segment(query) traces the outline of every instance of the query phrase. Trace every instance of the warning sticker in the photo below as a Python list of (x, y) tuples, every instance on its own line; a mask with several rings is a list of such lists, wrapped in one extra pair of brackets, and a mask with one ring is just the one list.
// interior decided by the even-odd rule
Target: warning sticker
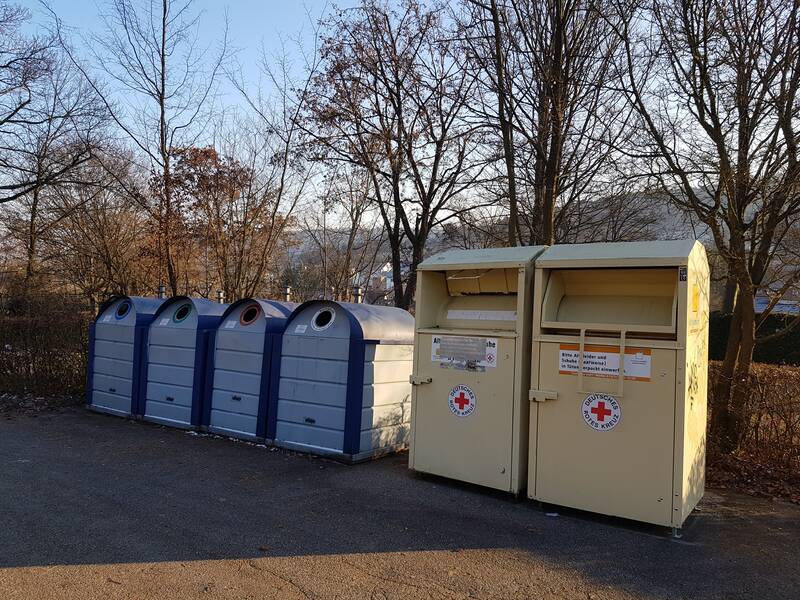
[(111, 315), (105, 315), (102, 321), (103, 322), (105, 323), (110, 321), (111, 319)]
[(497, 364), (497, 351), (498, 347), (496, 338), (471, 337), (463, 336), (432, 336), (431, 357), (432, 362), (439, 362), (442, 368), (450, 368), (462, 370), (484, 371), (488, 368), (495, 368)]
[(597, 431), (607, 431), (614, 428), (619, 422), (621, 418), (621, 408), (617, 400), (613, 396), (606, 394), (598, 393), (596, 394), (591, 394), (581, 403), (581, 411), (585, 422), (593, 429)]
[(159, 324), (160, 326), (164, 326), (168, 325), (170, 320), (168, 316), (167, 318), (163, 318), (161, 319)]
[(459, 384), (452, 389), (449, 394), (448, 402), (451, 412), (457, 416), (462, 417), (467, 417), (474, 413), (476, 408), (477, 398), (475, 394), (471, 388), (463, 384)]
[(232, 320), (226, 322), (225, 327), (227, 329), (234, 329), (236, 326), (236, 321)]
[(303, 324), (300, 324), (295, 327), (294, 333), (305, 333), (307, 329), (307, 325)]
[[(619, 376), (619, 347), (586, 345), (584, 348), (583, 373), (587, 376), (615, 378)], [(624, 376), (625, 380), (644, 381), (650, 381), (651, 375), (651, 350), (647, 348), (635, 348), (631, 347), (625, 349)], [(580, 360), (579, 344), (561, 344), (559, 354), (559, 374), (577, 374), (579, 370)]]

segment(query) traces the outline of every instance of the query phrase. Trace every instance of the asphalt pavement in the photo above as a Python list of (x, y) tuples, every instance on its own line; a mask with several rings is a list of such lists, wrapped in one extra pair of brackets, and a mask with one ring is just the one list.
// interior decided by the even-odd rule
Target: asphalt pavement
[(659, 528), (539, 505), (471, 486), (410, 473), (403, 454), (352, 467), (309, 456), (90, 413), (82, 409), (67, 409), (36, 416), (10, 416), (0, 420), (0, 599), (101, 598), (467, 598), (672, 599), (800, 599), (800, 506), (710, 490), (678, 541)]

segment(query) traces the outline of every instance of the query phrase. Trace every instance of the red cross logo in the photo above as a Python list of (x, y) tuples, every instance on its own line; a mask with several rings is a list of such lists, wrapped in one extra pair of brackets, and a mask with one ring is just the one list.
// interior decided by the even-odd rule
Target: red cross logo
[(454, 403), (458, 405), (459, 410), (463, 411), (466, 406), (470, 404), (470, 401), (464, 393), (465, 392), (461, 391), (458, 396), (453, 399)]
[(581, 404), (581, 413), (586, 424), (596, 431), (608, 431), (614, 428), (619, 424), (621, 417), (621, 407), (615, 398), (607, 394), (598, 393), (588, 395)]
[(475, 394), (467, 385), (458, 385), (451, 390), (448, 399), (448, 404), (452, 413), (459, 417), (468, 417), (475, 411), (477, 399)]
[(590, 410), (596, 417), (599, 422), (604, 422), (606, 417), (612, 415), (613, 411), (607, 408), (604, 401), (599, 401), (597, 406), (591, 408)]

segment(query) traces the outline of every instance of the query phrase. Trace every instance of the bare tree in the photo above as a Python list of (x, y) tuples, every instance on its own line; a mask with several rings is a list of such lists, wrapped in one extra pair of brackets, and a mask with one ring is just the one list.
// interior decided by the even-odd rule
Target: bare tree
[(327, 173), (322, 212), (310, 210), (302, 220), (304, 232), (312, 242), (323, 267), (322, 292), (332, 291), (333, 299), (349, 301), (353, 299), (353, 288), (358, 285), (366, 292), (370, 291), (371, 279), (379, 264), (383, 264), (388, 250), (380, 216), (375, 213), (370, 178), (363, 169), (344, 166)]
[[(748, 425), (745, 418), (746, 390), (758, 328), (775, 304), (757, 318), (753, 301), (758, 290), (772, 289), (775, 300), (800, 280), (800, 265), (777, 271), (778, 261), (792, 254), (786, 243), (800, 216), (800, 165), (797, 153), (800, 140), (800, 3), (771, 0), (710, 1), (706, 2), (671, 1), (640, 4), (636, 26), (623, 21), (617, 31), (625, 50), (619, 69), (626, 79), (622, 91), (638, 114), (641, 136), (631, 152), (650, 168), (649, 174), (676, 206), (691, 212), (707, 227), (737, 289), (725, 358), (715, 389), (712, 426), (724, 452), (736, 449)], [(617, 10), (628, 10), (620, 2)]]
[[(93, 307), (111, 294), (153, 294), (157, 272), (157, 259), (149, 249), (155, 238), (148, 228), (148, 213), (137, 205), (130, 202), (118, 180), (136, 178), (135, 165), (126, 153), (105, 149), (103, 163), (91, 161), (80, 168), (92, 172), (84, 174), (72, 184), (59, 186), (50, 202), (64, 206), (64, 218), (47, 230), (42, 239), (42, 262), (48, 265), (49, 274), (59, 285), (72, 287), (81, 292)], [(116, 174), (112, 177), (106, 169), (112, 164)], [(134, 182), (127, 182), (127, 187), (135, 187)]]
[(477, 159), (479, 136), (464, 117), (472, 94), (475, 79), (453, 60), (452, 34), (445, 25), (443, 7), (428, 8), (414, 0), (403, 0), (396, 9), (379, 0), (364, 0), (356, 9), (338, 12), (324, 22), (325, 32), (321, 48), (322, 66), (309, 95), (308, 133), (314, 137), (320, 149), (320, 157), (332, 164), (339, 162), (353, 164), (365, 170), (371, 181), (373, 200), (382, 218), (391, 252), (395, 305), (408, 308), (412, 303), (416, 286), (416, 268), (423, 258), (431, 230), (476, 203), (474, 198), (465, 200), (465, 192), (477, 182), (481, 174)]
[(508, 226), (507, 221), (509, 216), (503, 213), (499, 205), (485, 207), (479, 207), (467, 212), (459, 213), (458, 218), (443, 224), (441, 241), (444, 246), (468, 249), (498, 247), (508, 246)]
[(173, 294), (178, 294), (181, 278), (173, 237), (180, 229), (181, 207), (177, 206), (172, 178), (172, 163), (177, 149), (194, 146), (208, 120), (209, 103), (215, 92), (217, 81), (227, 54), (227, 25), (219, 49), (201, 48), (197, 43), (199, 12), (193, 10), (194, 0), (110, 0), (102, 15), (105, 31), (86, 40), (94, 61), (94, 69), (89, 69), (76, 59), (63, 36), (63, 28), (56, 17), (57, 32), (74, 63), (102, 100), (115, 123), (145, 160), (146, 166), (156, 177), (159, 185), (148, 198), (139, 190), (128, 190), (131, 198), (145, 206), (158, 225), (158, 255), (166, 271), (167, 282)]
[[(249, 141), (237, 146), (246, 146), (243, 160), (254, 173), (253, 182), (265, 202), (264, 217), (269, 223), (269, 235), (261, 246), (262, 252), (258, 254), (256, 274), (260, 278), (268, 271), (274, 281), (278, 270), (275, 252), (279, 247), (285, 250), (291, 236), (289, 229), (297, 221), (293, 215), (305, 196), (310, 183), (317, 175), (316, 165), (307, 159), (306, 146), (308, 137), (300, 122), (308, 97), (308, 92), (319, 61), (316, 45), (311, 53), (304, 52), (298, 43), (298, 48), (305, 60), (303, 77), (298, 77), (288, 53), (269, 54), (262, 45), (258, 63), (260, 79), (268, 83), (269, 93), (259, 86), (254, 89), (244, 76), (241, 67), (228, 70), (228, 78), (241, 94), (252, 117), (243, 128)], [(259, 282), (252, 280), (247, 289), (258, 289)]]
[[(556, 243), (561, 210), (588, 193), (602, 195), (609, 178), (602, 179), (615, 157), (614, 148), (626, 131), (627, 110), (614, 88), (612, 63), (620, 45), (613, 28), (630, 17), (628, 12), (608, 17), (606, 0), (551, 1), (537, 0), (466, 0), (461, 34), (468, 49), (465, 68), (479, 68), (482, 82), (496, 98), (496, 107), (483, 105), (483, 119), (491, 128), (500, 129), (507, 182), (512, 209), (508, 232), (517, 231), (525, 243), (551, 244)], [(518, 204), (520, 224), (514, 213)]]
[(465, 6), (466, 20), (461, 26), (463, 30), (462, 36), (471, 51), (465, 56), (468, 63), (465, 68), (477, 68), (485, 75), (489, 87), (496, 97), (496, 120), (493, 114), (483, 114), (491, 122), (497, 121), (501, 134), (503, 157), (506, 176), (506, 184), (509, 208), (507, 242), (510, 247), (520, 243), (519, 213), (517, 196), (516, 157), (514, 142), (514, 129), (510, 114), (513, 109), (510, 99), (510, 91), (507, 73), (507, 57), (509, 50), (504, 28), (506, 21), (497, 0), (482, 1), (478, 0), (466, 0)]
[[(90, 159), (92, 152), (89, 135), (102, 119), (91, 93), (75, 79), (75, 75), (58, 51), (52, 38), (25, 37), (20, 30), (29, 18), (28, 11), (2, 1), (0, 5), (0, 204), (24, 198), (35, 218), (38, 198), (45, 186), (68, 182), (76, 168)], [(35, 239), (31, 236), (31, 257), (34, 253)], [(30, 275), (32, 263), (29, 259), (28, 270)]]
[(79, 208), (81, 204), (64, 204), (59, 188), (76, 184), (93, 185), (98, 183), (97, 172), (83, 168), (97, 150), (106, 115), (90, 88), (84, 83), (68, 62), (54, 53), (51, 57), (49, 68), (37, 84), (36, 96), (25, 109), (27, 119), (24, 128), (19, 128), (14, 135), (18, 145), (13, 149), (13, 160), (8, 154), (5, 167), (20, 185), (10, 216), (13, 221), (12, 230), (25, 248), (26, 257), (25, 272), (26, 281), (37, 273), (38, 241), (73, 211)]
[(282, 209), (287, 198), (290, 210), (297, 201), (293, 194), (301, 195), (304, 182), (297, 188), (281, 189), (283, 164), (270, 141), (276, 142), (279, 156), (282, 148), (281, 141), (262, 135), (261, 129), (247, 130), (240, 124), (222, 145), (227, 154), (220, 154), (211, 147), (184, 149), (177, 156), (174, 173), (176, 191), (186, 206), (195, 240), (210, 256), (207, 262), (212, 276), (201, 293), (208, 296), (212, 282), (220, 287), (228, 301), (276, 291), (267, 289), (267, 279), (277, 277), (276, 258), (285, 249), (286, 231), (292, 221)]

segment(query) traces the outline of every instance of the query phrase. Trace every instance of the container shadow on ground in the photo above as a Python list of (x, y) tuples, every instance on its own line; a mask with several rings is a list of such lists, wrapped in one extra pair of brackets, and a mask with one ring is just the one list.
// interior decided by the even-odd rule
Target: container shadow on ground
[(354, 466), (143, 424), (77, 410), (36, 417), (22, 417), (0, 421), (0, 509), (5, 524), (0, 528), (0, 568), (37, 566), (129, 563), (468, 549), (511, 549), (524, 552), (532, 561), (576, 571), (591, 582), (657, 598), (800, 597), (799, 553), (800, 509), (786, 504), (710, 494), (680, 540), (671, 540), (664, 530), (565, 510), (556, 519), (530, 502), (436, 478), (413, 476), (407, 469), (404, 454)]

